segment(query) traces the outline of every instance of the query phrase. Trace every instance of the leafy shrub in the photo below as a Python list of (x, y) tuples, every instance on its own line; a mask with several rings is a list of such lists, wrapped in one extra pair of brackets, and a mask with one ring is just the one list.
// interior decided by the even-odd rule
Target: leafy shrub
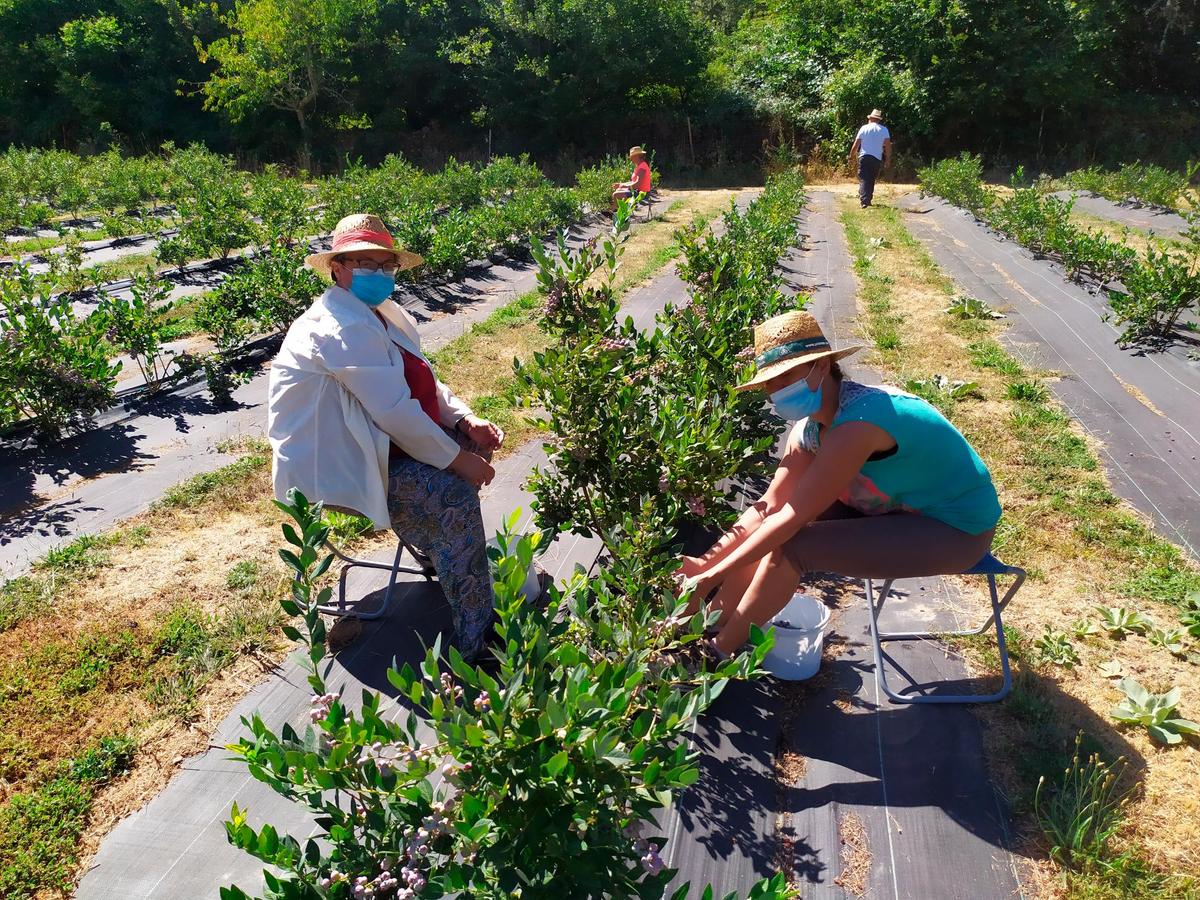
[(1189, 189), (1191, 179), (1200, 167), (1200, 163), (1189, 163), (1185, 172), (1181, 173), (1138, 162), (1124, 165), (1115, 172), (1093, 167), (1074, 171), (1067, 174), (1064, 179), (1067, 185), (1075, 189), (1089, 191), (1119, 203), (1124, 202), (1137, 206), (1147, 205), (1170, 209), (1177, 208)]
[(518, 381), (528, 403), (546, 411), (546, 425), (554, 434), (549, 465), (530, 477), (541, 528), (601, 535), (607, 541), (644, 518), (671, 523), (681, 516), (719, 522), (728, 512), (724, 482), (763, 471), (777, 422), (755, 397), (732, 390), (745, 373), (746, 360), (738, 354), (750, 343), (753, 323), (785, 309), (792, 302), (780, 293), (775, 263), (795, 237), (794, 217), (803, 199), (799, 181), (787, 175), (774, 180), (744, 215), (731, 207), (720, 239), (689, 228), (677, 235), (686, 258), (679, 271), (696, 286), (688, 303), (659, 315), (654, 332), (646, 333), (616, 319), (620, 308), (610, 289), (619, 263), (630, 207), (626, 201), (618, 206), (613, 237), (570, 253), (561, 239), (554, 258), (534, 249), (540, 265), (539, 284), (547, 298), (544, 324), (557, 341), (527, 365), (517, 364)]
[(983, 166), (981, 157), (964, 152), (958, 158), (945, 159), (917, 171), (922, 195), (934, 195), (981, 216), (990, 208), (994, 201), (990, 192), (984, 187), (982, 177)]
[(249, 192), (245, 175), (234, 168), (232, 160), (224, 157), (198, 154), (173, 174), (182, 181), (174, 186), (176, 207), (181, 218), (177, 235), (160, 243), (157, 252), (161, 261), (179, 266), (190, 260), (212, 257), (226, 258), (235, 249), (244, 247), (251, 243), (255, 234), (249, 206)]
[(120, 295), (102, 294), (98, 312), (105, 325), (105, 337), (117, 350), (132, 357), (137, 364), (149, 391), (156, 391), (165, 379), (170, 362), (163, 354), (164, 335), (169, 327), (167, 319), (172, 304), (168, 300), (170, 289), (166, 283), (156, 280), (152, 271), (133, 277), (129, 298)]
[[(500, 534), (493, 558), (498, 618), (497, 675), (467, 664), (451, 649), (446, 669), (439, 666), (439, 646), (430, 649), (417, 672), (407, 664), (387, 676), (411, 711), (397, 716), (374, 691), (364, 691), (359, 712), (324, 683), (326, 630), (317, 608), (330, 594), (317, 584), (333, 557), (319, 558), (328, 531), (321, 525), (321, 509), (293, 491), (284, 507), (296, 524), (283, 526), (290, 548), (280, 554), (297, 577), (284, 611), (302, 619), (302, 627), (284, 629), (305, 645), (313, 703), (305, 735), (286, 725), (278, 736), (256, 716), (247, 723), (253, 734), (233, 747), (255, 778), (312, 809), (321, 834), (304, 842), (266, 825), (256, 831), (236, 805), (226, 826), (231, 842), (282, 871), (265, 875), (271, 896), (348, 898), (369, 892), (406, 897), (473, 896), (661, 897), (673, 873), (661, 861), (662, 838), (641, 836), (673, 791), (695, 782), (699, 771), (682, 735), (731, 678), (753, 675), (769, 644), (757, 631), (754, 649), (705, 673), (681, 663), (677, 650), (701, 637), (704, 616), (678, 622), (685, 602), (621, 557), (597, 580), (578, 573), (563, 593), (553, 588), (545, 610), (525, 600), (520, 589), (543, 536)], [(753, 897), (790, 897), (781, 876), (757, 886)], [(223, 900), (242, 900), (247, 894), (235, 887), (221, 890)], [(663, 627), (664, 615), (679, 627)]]
[(1118, 340), (1125, 343), (1156, 337), (1167, 337), (1175, 330), (1181, 318), (1190, 312), (1200, 311), (1200, 266), (1188, 254), (1172, 249), (1160, 249), (1151, 242), (1146, 249), (1144, 259), (1124, 274), (1125, 292), (1110, 291), (1109, 299), (1119, 324), (1126, 325)]
[[(1200, 229), (1191, 229), (1185, 248), (1161, 248), (1151, 241), (1141, 256), (1123, 241), (1113, 240), (1103, 233), (1086, 231), (1071, 224), (1070, 217), (1073, 201), (1046, 196), (1041, 186), (1025, 187), (1021, 168), (1012, 178), (1013, 193), (999, 201), (989, 195), (978, 176), (981, 166), (977, 157), (962, 156), (957, 160), (945, 160), (922, 171), (922, 192), (933, 193), (973, 211), (994, 228), (1036, 252), (1060, 261), (1071, 278), (1088, 278), (1107, 287), (1109, 300), (1118, 322), (1126, 326), (1117, 339), (1122, 344), (1169, 338), (1182, 318), (1200, 308)], [(1124, 290), (1113, 288), (1112, 282), (1122, 282)]]
[(0, 276), (0, 305), (3, 311), (3, 333), (0, 337), (0, 427), (30, 418), (44, 438), (56, 439), (66, 430), (77, 427), (113, 403), (116, 378), (121, 364), (110, 362), (103, 336), (103, 317), (94, 315), (81, 319), (75, 316), (69, 299), (63, 295), (52, 296), (44, 282), (40, 282), (25, 267), (17, 266), (14, 274)]
[(314, 225), (309, 209), (310, 197), (304, 186), (299, 180), (286, 177), (274, 166), (267, 166), (263, 172), (251, 178), (249, 195), (247, 199), (247, 210), (253, 218), (253, 243), (259, 250), (279, 244), (289, 248), (309, 233)]
[(1181, 743), (1185, 736), (1200, 736), (1200, 724), (1177, 717), (1176, 711), (1180, 698), (1180, 691), (1177, 686), (1163, 694), (1153, 694), (1132, 678), (1126, 678), (1117, 684), (1126, 697), (1109, 714), (1119, 722), (1144, 726), (1154, 741), (1168, 745)]

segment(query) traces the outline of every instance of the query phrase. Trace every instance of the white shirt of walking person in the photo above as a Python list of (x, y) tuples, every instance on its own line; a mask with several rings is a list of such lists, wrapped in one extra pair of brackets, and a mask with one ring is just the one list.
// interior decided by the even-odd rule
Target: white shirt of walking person
[(861, 156), (871, 156), (882, 161), (885, 167), (890, 165), (891, 155), (891, 139), (889, 130), (882, 122), (882, 112), (876, 108), (868, 117), (868, 122), (860, 127), (854, 140), (851, 151), (851, 165), (855, 164)]

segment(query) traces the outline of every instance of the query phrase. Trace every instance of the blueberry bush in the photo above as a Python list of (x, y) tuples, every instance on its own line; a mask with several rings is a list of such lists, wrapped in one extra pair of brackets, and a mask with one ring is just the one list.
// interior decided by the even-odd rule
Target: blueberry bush
[(1026, 187), (1021, 169), (1013, 177), (1011, 194), (1003, 198), (983, 184), (981, 158), (964, 154), (956, 159), (944, 160), (919, 171), (922, 193), (935, 195), (968, 210), (996, 230), (1041, 255), (1061, 262), (1069, 277), (1098, 284), (1106, 291), (1116, 322), (1123, 327), (1117, 339), (1120, 344), (1159, 344), (1170, 341), (1182, 322), (1200, 310), (1200, 229), (1195, 212), (1183, 241), (1171, 246), (1160, 246), (1151, 240), (1141, 253), (1124, 242), (1076, 226), (1069, 220), (1073, 201), (1046, 195), (1044, 182)]
[[(437, 642), (416, 669), (407, 663), (388, 672), (395, 699), (367, 690), (359, 697), (343, 696), (326, 684), (327, 632), (317, 608), (331, 593), (321, 580), (333, 558), (322, 555), (327, 532), (320, 507), (293, 491), (281, 506), (294, 522), (283, 526), (289, 546), (280, 555), (296, 577), (283, 609), (298, 623), (284, 629), (303, 646), (312, 696), (310, 722), (302, 734), (286, 724), (277, 734), (257, 716), (246, 722), (251, 734), (231, 747), (254, 777), (313, 812), (320, 834), (303, 838), (281, 833), (270, 824), (250, 825), (250, 811), (234, 807), (226, 827), (230, 841), (276, 869), (265, 873), (266, 898), (473, 898), (664, 898), (674, 871), (666, 867), (653, 815), (699, 776), (695, 755), (684, 738), (696, 718), (730, 681), (755, 675), (770, 641), (756, 630), (748, 651), (708, 669), (689, 663), (687, 649), (703, 636), (704, 616), (683, 617), (686, 602), (645, 571), (641, 557), (624, 547), (595, 579), (578, 572), (563, 589), (551, 588), (546, 604), (531, 603), (521, 588), (545, 534), (513, 535), (513, 515), (492, 551), (498, 616), (493, 667), (469, 666), (452, 647), (444, 660)], [(793, 896), (781, 875), (752, 887), (747, 896), (766, 900)], [(246, 900), (242, 888), (223, 888), (222, 900)], [(677, 900), (690, 895), (686, 885), (668, 895)]]
[(565, 530), (602, 536), (610, 548), (634, 524), (645, 520), (719, 522), (729, 517), (729, 483), (765, 472), (778, 423), (756, 396), (734, 391), (749, 365), (742, 350), (751, 343), (753, 323), (784, 310), (794, 301), (782, 295), (775, 263), (796, 238), (795, 218), (804, 200), (798, 175), (778, 175), (744, 213), (731, 205), (719, 237), (694, 227), (678, 234), (684, 257), (678, 271), (692, 285), (688, 302), (659, 313), (653, 329), (639, 330), (631, 320), (619, 321), (619, 304), (612, 289), (630, 209), (626, 201), (617, 207), (612, 236), (572, 251), (561, 238), (554, 253), (538, 253), (540, 286), (546, 298), (544, 325), (554, 339), (550, 347), (515, 369), (527, 404), (544, 411), (549, 463), (531, 477), (539, 526), (553, 533)]

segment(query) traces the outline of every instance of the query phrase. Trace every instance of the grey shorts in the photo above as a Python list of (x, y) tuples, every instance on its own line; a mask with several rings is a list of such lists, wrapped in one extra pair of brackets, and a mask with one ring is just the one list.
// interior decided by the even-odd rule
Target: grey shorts
[(921, 577), (961, 573), (971, 568), (990, 551), (995, 528), (974, 536), (931, 517), (907, 511), (867, 516), (837, 501), (816, 520), (801, 528), (783, 547), (784, 555), (799, 573), (820, 572), (855, 578), (875, 579)]

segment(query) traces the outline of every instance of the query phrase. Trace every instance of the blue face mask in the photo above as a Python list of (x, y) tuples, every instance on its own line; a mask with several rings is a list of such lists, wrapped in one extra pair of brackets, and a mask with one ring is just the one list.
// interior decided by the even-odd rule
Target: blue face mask
[(822, 399), (822, 388), (820, 383), (815, 391), (808, 386), (807, 379), (802, 379), (769, 395), (777, 415), (786, 420), (796, 421), (809, 417), (821, 407)]
[(378, 306), (392, 294), (395, 288), (395, 276), (387, 274), (381, 271), (371, 272), (355, 269), (353, 273), (349, 290), (359, 300), (372, 307)]

